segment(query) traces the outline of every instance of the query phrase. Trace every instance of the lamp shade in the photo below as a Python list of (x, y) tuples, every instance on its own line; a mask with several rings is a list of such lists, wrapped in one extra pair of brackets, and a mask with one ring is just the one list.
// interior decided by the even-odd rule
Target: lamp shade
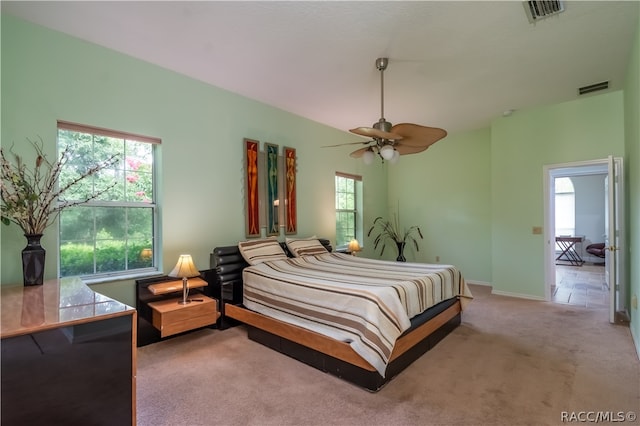
[(393, 158), (395, 149), (390, 145), (384, 145), (380, 150), (380, 155), (386, 160), (390, 160)]
[(372, 150), (367, 150), (362, 154), (363, 161), (365, 165), (369, 165), (373, 162), (375, 155)]
[(144, 260), (148, 260), (152, 258), (153, 253), (151, 248), (143, 248), (140, 253), (140, 257)]
[(360, 247), (358, 242), (357, 239), (353, 239), (349, 242), (348, 249), (351, 252), (355, 252), (360, 251)]
[(180, 255), (179, 259), (176, 265), (172, 271), (167, 275), (171, 277), (185, 278), (196, 277), (200, 275), (200, 273), (194, 264), (191, 255), (187, 254), (182, 254), (184, 255)]
[(392, 158), (388, 161), (392, 164), (398, 163), (397, 162), (398, 160), (400, 155), (398, 151), (394, 149)]

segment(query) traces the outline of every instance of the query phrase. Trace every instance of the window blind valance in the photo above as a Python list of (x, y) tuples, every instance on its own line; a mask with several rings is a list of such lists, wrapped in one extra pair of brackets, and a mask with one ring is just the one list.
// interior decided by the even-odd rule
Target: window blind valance
[(109, 137), (121, 138), (129, 140), (154, 144), (161, 144), (161, 139), (157, 138), (125, 132), (117, 131), (91, 126), (84, 125), (65, 121), (59, 120), (57, 122), (58, 129), (68, 130), (73, 131), (96, 134)]

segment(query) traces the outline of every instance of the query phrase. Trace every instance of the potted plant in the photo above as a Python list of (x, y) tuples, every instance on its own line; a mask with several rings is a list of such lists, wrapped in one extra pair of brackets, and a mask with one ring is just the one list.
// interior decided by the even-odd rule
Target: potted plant
[(63, 168), (71, 153), (70, 145), (64, 149), (59, 159), (55, 163), (51, 163), (44, 154), (42, 141), (37, 142), (29, 141), (35, 150), (35, 158), (33, 168), (29, 168), (22, 157), (10, 151), (13, 157), (13, 163), (6, 158), (4, 150), (0, 147), (0, 167), (1, 181), (0, 188), (1, 210), (1, 222), (7, 226), (12, 222), (21, 228), (27, 240), (27, 246), (22, 251), (24, 285), (38, 285), (43, 283), (45, 251), (40, 244), (40, 240), (46, 228), (52, 224), (63, 209), (85, 203), (100, 196), (112, 188), (116, 183), (94, 192), (91, 196), (82, 199), (64, 200), (64, 194), (84, 179), (106, 168), (114, 166), (118, 161), (118, 155), (113, 155), (87, 169), (60, 185), (59, 178)]
[(398, 256), (396, 260), (402, 262), (406, 261), (404, 254), (404, 249), (407, 242), (412, 242), (416, 250), (419, 251), (419, 246), (416, 238), (424, 239), (422, 233), (418, 226), (413, 226), (406, 228), (400, 233), (399, 219), (394, 215), (393, 220), (388, 220), (377, 216), (367, 234), (369, 238), (374, 231), (376, 231), (374, 242), (374, 251), (380, 247), (380, 255), (382, 256), (384, 252), (386, 244), (390, 242), (396, 246), (398, 251)]

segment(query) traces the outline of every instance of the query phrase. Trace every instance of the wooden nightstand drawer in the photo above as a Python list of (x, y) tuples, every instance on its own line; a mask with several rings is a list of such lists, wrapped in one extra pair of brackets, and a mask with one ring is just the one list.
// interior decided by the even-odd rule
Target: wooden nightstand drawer
[(152, 309), (152, 325), (161, 332), (161, 337), (164, 337), (212, 324), (216, 322), (219, 315), (217, 311), (217, 305), (216, 300), (202, 295), (195, 295), (191, 297), (191, 303), (184, 305), (177, 303), (181, 298), (175, 298), (149, 303), (149, 305)]

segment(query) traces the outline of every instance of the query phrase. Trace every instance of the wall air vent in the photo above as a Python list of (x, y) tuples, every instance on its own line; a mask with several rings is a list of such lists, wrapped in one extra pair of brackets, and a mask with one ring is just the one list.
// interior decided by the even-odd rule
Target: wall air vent
[(580, 87), (578, 90), (579, 95), (581, 95), (607, 89), (609, 88), (609, 83), (608, 81), (604, 81), (602, 82), (596, 83), (591, 85)]
[(523, 2), (528, 19), (532, 24), (550, 16), (558, 14), (564, 11), (564, 5), (562, 0), (531, 0)]

